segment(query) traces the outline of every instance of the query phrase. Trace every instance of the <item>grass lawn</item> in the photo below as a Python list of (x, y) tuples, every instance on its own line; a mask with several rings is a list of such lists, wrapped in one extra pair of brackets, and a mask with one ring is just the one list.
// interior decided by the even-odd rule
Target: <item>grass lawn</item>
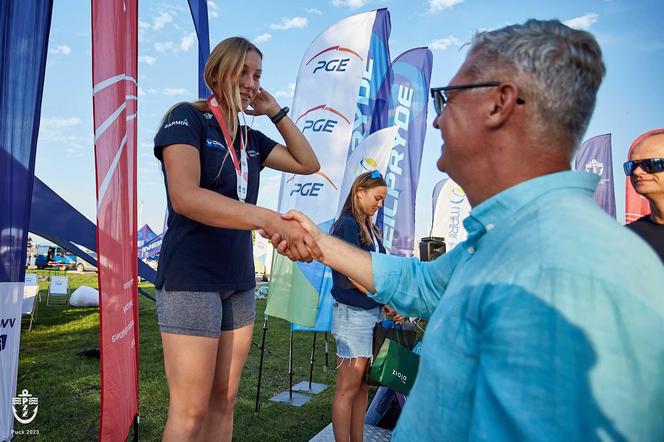
[[(81, 350), (99, 347), (99, 309), (54, 305), (46, 306), (47, 271), (30, 271), (39, 274), (42, 299), (38, 306), (36, 319), (31, 332), (25, 324), (22, 330), (17, 391), (28, 390), (34, 396), (39, 398), (39, 409), (36, 419), (26, 426), (15, 421), (15, 431), (38, 430), (38, 435), (16, 435), (15, 441), (93, 441), (98, 439), (100, 378), (98, 359), (76, 355)], [(262, 381), (260, 415), (254, 413), (260, 352), (258, 346), (261, 341), (265, 300), (258, 300), (257, 305), (258, 314), (254, 332), (254, 343), (244, 370), (235, 410), (234, 441), (307, 441), (331, 421), (330, 413), (334, 382), (334, 344), (332, 336), (328, 335), (330, 369), (325, 368), (323, 334), (318, 334), (313, 381), (330, 385), (327, 389), (300, 408), (272, 402), (268, 398), (288, 389), (288, 352), (289, 324), (285, 321), (273, 318), (269, 319)], [(139, 295), (140, 355), (139, 383), (140, 387), (140, 441), (160, 441), (167, 414), (168, 394), (163, 368), (161, 341), (157, 324), (155, 303)], [(308, 379), (313, 333), (296, 332), (294, 339), (294, 383)], [(71, 291), (82, 285), (97, 286), (97, 273), (78, 274), (69, 272)], [(154, 297), (154, 287), (147, 282), (140, 286)]]

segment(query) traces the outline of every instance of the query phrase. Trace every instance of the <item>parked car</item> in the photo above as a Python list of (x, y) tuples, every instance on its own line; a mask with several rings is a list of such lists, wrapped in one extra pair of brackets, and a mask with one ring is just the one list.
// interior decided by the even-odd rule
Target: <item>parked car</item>
[[(89, 271), (98, 271), (97, 267), (91, 264), (79, 257), (77, 257), (76, 260), (76, 270), (80, 272)], [(97, 255), (95, 252), (89, 251), (88, 254), (89, 255), (96, 260), (97, 259)]]
[(76, 266), (76, 256), (64, 249), (58, 246), (41, 245), (37, 245), (37, 249), (35, 259), (35, 265), (40, 269), (48, 267), (57, 267), (63, 270), (67, 269), (72, 271)]

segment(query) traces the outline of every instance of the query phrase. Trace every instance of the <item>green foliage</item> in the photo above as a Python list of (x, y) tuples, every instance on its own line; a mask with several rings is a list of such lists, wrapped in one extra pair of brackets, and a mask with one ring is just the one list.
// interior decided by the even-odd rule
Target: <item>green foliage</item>
[[(27, 390), (39, 399), (39, 409), (36, 419), (26, 426), (16, 422), (15, 431), (39, 430), (39, 435), (17, 435), (14, 441), (92, 441), (98, 439), (99, 413), (99, 359), (76, 355), (83, 349), (99, 348), (99, 314), (97, 308), (79, 308), (57, 305), (46, 306), (46, 296), (48, 271), (35, 271), (39, 276), (42, 299), (39, 303), (33, 330), (28, 332), (25, 324), (22, 331), (17, 391)], [(329, 368), (325, 369), (324, 336), (319, 333), (317, 337), (313, 381), (330, 385), (327, 389), (300, 408), (272, 402), (268, 398), (288, 389), (288, 353), (289, 323), (275, 318), (269, 318), (261, 389), (260, 414), (254, 414), (260, 352), (259, 348), (263, 332), (265, 301), (259, 299), (252, 347), (243, 373), (235, 410), (234, 441), (307, 441), (329, 423), (335, 375), (334, 339), (329, 335)], [(167, 417), (168, 391), (163, 366), (161, 342), (156, 316), (156, 306), (151, 300), (139, 295), (140, 359), (139, 375), (140, 395), (140, 441), (159, 441)], [(296, 332), (294, 336), (293, 383), (308, 379), (313, 333)], [(71, 291), (82, 285), (97, 287), (97, 273), (78, 274), (69, 272)], [(154, 286), (143, 282), (140, 286), (154, 297)]]

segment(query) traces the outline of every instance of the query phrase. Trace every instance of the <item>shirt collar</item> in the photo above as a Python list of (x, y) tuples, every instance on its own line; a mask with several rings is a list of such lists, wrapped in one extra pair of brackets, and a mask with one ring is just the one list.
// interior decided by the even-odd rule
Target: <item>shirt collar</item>
[(470, 214), (464, 221), (464, 226), (468, 234), (468, 240), (474, 242), (485, 233), (491, 230), (525, 205), (552, 190), (565, 189), (576, 189), (586, 192), (590, 195), (594, 192), (600, 179), (598, 175), (586, 172), (572, 171), (565, 171), (542, 176), (520, 183), (497, 194), (478, 205), (471, 210)]

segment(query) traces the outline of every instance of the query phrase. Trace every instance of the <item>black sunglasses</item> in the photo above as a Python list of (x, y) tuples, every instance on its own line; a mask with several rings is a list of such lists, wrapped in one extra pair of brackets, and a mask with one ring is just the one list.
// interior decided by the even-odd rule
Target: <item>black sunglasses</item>
[(664, 171), (664, 158), (650, 158), (647, 159), (632, 161), (625, 162), (623, 166), (625, 174), (629, 176), (633, 175), (636, 169), (639, 167), (646, 173), (658, 173)]
[[(448, 100), (446, 92), (453, 90), (463, 90), (479, 88), (494, 87), (501, 85), (501, 82), (497, 81), (490, 81), (492, 82), (475, 83), (460, 85), (454, 85), (442, 87), (430, 88), (431, 96), (434, 102), (434, 108), (437, 115), (440, 115), (444, 109)], [(518, 97), (516, 103), (520, 105), (525, 104), (525, 100)]]

